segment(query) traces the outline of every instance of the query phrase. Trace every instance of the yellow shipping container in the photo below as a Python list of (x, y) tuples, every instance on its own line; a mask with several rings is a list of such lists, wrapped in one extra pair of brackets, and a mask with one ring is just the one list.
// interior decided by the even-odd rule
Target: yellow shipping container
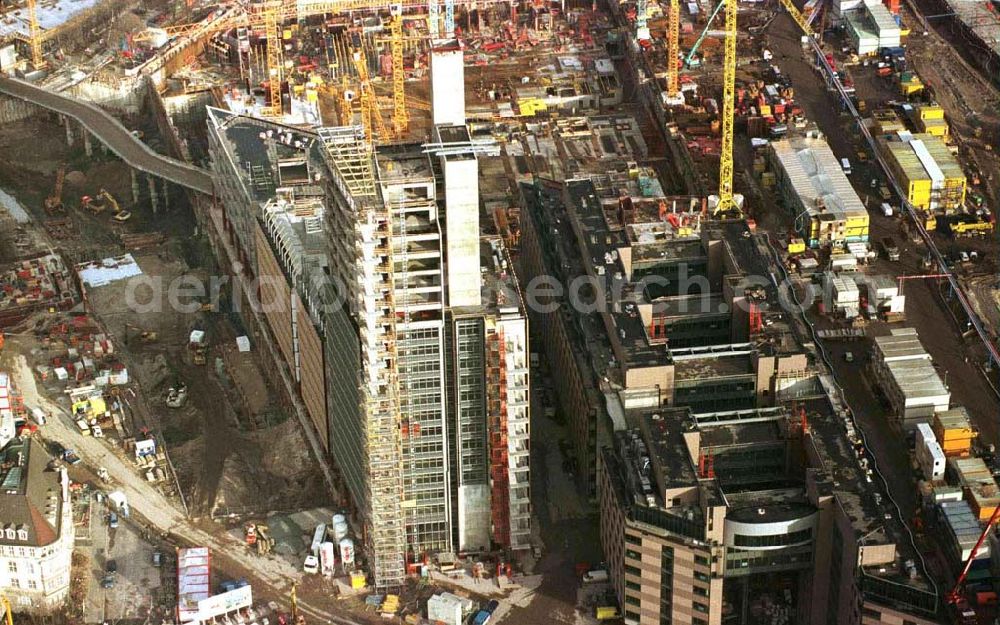
[(918, 120), (918, 127), (921, 131), (936, 137), (943, 138), (949, 134), (949, 127), (946, 121), (942, 119), (930, 119), (926, 120)]
[(770, 116), (771, 114), (771, 109), (770, 105), (761, 105), (760, 108), (760, 115), (763, 117)]
[(788, 254), (797, 254), (805, 252), (806, 246), (804, 240), (800, 238), (794, 238), (789, 242), (788, 247)]
[(919, 118), (922, 120), (944, 119), (944, 110), (939, 105), (933, 104), (929, 104), (918, 107)]
[(595, 615), (598, 620), (606, 620), (618, 618), (618, 610), (613, 606), (597, 606)]
[(366, 577), (364, 573), (359, 571), (356, 571), (351, 574), (351, 585), (352, 589), (362, 589), (366, 587)]

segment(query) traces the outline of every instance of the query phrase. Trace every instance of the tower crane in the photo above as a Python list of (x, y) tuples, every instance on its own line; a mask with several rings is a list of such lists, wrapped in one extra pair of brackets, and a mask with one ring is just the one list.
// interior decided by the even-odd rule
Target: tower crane
[(393, 123), (396, 136), (402, 136), (408, 128), (409, 120), (406, 104), (405, 87), (405, 71), (403, 57), (403, 26), (402, 5), (395, 5), (392, 10), (392, 20), (390, 26), (391, 39), (390, 44), (392, 65), (393, 106), (394, 104)]
[(733, 194), (733, 156), (735, 109), (735, 83), (737, 59), (737, 18), (738, 4), (737, 0), (726, 0), (723, 89), (721, 119), (722, 130), (720, 156), (719, 185), (719, 200), (715, 211), (716, 215), (739, 212)]
[[(782, 5), (793, 19), (806, 35), (813, 35), (810, 21), (794, 4), (793, 0), (780, 0)], [(815, 15), (818, 8), (811, 13)]]
[(29, 28), (29, 42), (32, 66), (35, 70), (43, 68), (45, 63), (42, 53), (41, 31), (37, 16), (36, 0), (28, 0)]
[(666, 91), (669, 102), (677, 101), (679, 94), (679, 70), (678, 66), (679, 48), (680, 14), (680, 0), (670, 0), (667, 40), (667, 62), (668, 66)]
[(361, 47), (353, 51), (352, 57), (360, 82), (360, 100), (362, 124), (368, 141), (374, 141), (376, 132), (378, 140), (385, 141), (391, 141), (393, 136), (386, 125), (377, 101), (376, 95), (369, 79), (367, 59)]
[(10, 602), (8, 598), (4, 595), (0, 594), (0, 606), (2, 606), (4, 613), (3, 617), (5, 625), (13, 625), (12, 607)]
[(282, 46), (280, 42), (279, 18), (281, 7), (280, 1), (269, 0), (263, 4), (262, 9), (266, 41), (266, 58), (269, 87), (269, 102), (264, 116), (273, 117), (281, 117), (283, 112), (281, 91), (283, 67), (282, 56)]

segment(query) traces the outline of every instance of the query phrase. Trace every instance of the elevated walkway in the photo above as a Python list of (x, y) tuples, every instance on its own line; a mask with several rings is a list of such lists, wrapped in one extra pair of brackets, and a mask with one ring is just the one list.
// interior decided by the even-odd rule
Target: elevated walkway
[(213, 195), (213, 181), (208, 171), (157, 153), (137, 138), (115, 118), (96, 105), (73, 97), (53, 92), (21, 80), (10, 78), (0, 78), (0, 93), (26, 101), (52, 111), (71, 117), (80, 123), (121, 159), (134, 168), (204, 194)]

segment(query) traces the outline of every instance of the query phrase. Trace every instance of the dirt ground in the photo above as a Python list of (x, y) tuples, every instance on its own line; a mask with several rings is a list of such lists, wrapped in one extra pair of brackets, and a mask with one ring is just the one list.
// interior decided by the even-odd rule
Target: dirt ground
[[(322, 474), (313, 465), (304, 435), (273, 400), (275, 393), (264, 376), (254, 354), (237, 352), (234, 329), (224, 315), (172, 311), (167, 295), (161, 293), (163, 304), (155, 313), (135, 313), (127, 304), (130, 287), (122, 282), (88, 290), (88, 303), (103, 325), (125, 348), (122, 354), (136, 382), (139, 399), (135, 403), (135, 430), (145, 427), (162, 434), (192, 515), (225, 514), (247, 510), (287, 510), (323, 497)], [(180, 193), (169, 210), (152, 213), (147, 196), (133, 203), (128, 166), (96, 147), (90, 159), (84, 154), (82, 145), (67, 146), (63, 128), (50, 119), (36, 118), (0, 127), (0, 174), (0, 187), (15, 196), (36, 222), (43, 224), (54, 219), (65, 220), (72, 235), (59, 240), (38, 227), (40, 238), (72, 263), (123, 254), (120, 233), (162, 232), (167, 240), (152, 253), (134, 253), (145, 275), (158, 280), (165, 290), (179, 275), (196, 277), (208, 284), (207, 272), (189, 267), (186, 260), (191, 258), (193, 220)], [(134, 216), (125, 224), (115, 224), (107, 211), (97, 216), (80, 208), (80, 195), (96, 195), (104, 187)], [(186, 345), (191, 329), (208, 329), (212, 345), (206, 367), (194, 367)], [(63, 165), (67, 172), (62, 197), (66, 210), (62, 214), (46, 215), (42, 202), (54, 186), (56, 170)], [(168, 409), (163, 402), (167, 389), (179, 381), (189, 385), (189, 402), (179, 410)], [(143, 287), (131, 289), (139, 303), (148, 304), (151, 291)], [(157, 333), (158, 342), (145, 345), (138, 338), (143, 330)], [(35, 147), (29, 152), (14, 148), (27, 143)]]

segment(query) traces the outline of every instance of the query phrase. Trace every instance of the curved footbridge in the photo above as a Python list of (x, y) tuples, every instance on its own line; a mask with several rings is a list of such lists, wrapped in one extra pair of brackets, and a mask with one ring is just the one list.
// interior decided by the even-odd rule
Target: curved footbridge
[(131, 167), (150, 175), (162, 178), (173, 183), (207, 195), (213, 195), (213, 183), (210, 173), (206, 170), (157, 153), (135, 136), (114, 117), (96, 105), (73, 97), (51, 91), (21, 80), (10, 78), (0, 78), (0, 93), (29, 102), (46, 109), (74, 119)]

